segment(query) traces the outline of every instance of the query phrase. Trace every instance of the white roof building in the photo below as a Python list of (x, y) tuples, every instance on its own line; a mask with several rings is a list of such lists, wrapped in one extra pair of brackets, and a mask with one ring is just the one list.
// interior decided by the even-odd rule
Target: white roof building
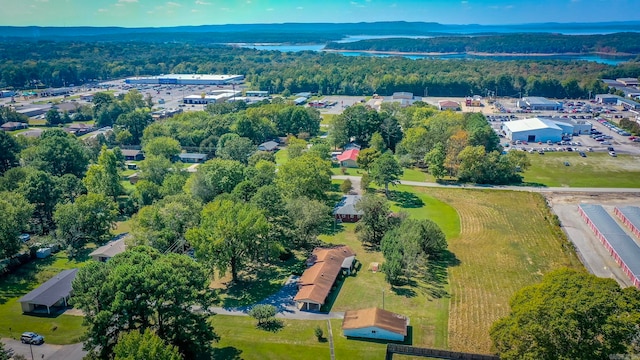
[(244, 79), (244, 75), (225, 75), (203, 74), (168, 74), (166, 75), (143, 77), (133, 77), (125, 79), (125, 83), (130, 84), (155, 84), (178, 85), (215, 85), (230, 84), (240, 82)]
[(527, 119), (507, 122), (503, 124), (502, 128), (507, 138), (513, 141), (540, 142), (545, 142), (549, 141), (556, 142), (561, 141), (563, 134), (573, 134), (573, 125), (549, 119), (535, 117)]

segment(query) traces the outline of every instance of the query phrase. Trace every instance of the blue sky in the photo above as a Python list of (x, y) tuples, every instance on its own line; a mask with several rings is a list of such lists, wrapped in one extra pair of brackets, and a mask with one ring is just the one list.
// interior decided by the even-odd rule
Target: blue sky
[(265, 23), (300, 22), (335, 22), (410, 21), (423, 21), (450, 24), (503, 24), (549, 22), (587, 22), (640, 20), (640, 14), (638, 0), (296, 0), (174, 0), (170, 1), (154, 0), (0, 0), (0, 25), (25, 26), (29, 25), (50, 26), (92, 26), (157, 27), (183, 25)]

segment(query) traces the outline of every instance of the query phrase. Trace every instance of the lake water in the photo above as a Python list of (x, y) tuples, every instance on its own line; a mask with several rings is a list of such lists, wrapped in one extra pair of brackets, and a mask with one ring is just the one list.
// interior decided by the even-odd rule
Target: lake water
[[(562, 60), (573, 61), (577, 60), (594, 62), (611, 65), (616, 65), (630, 60), (635, 58), (635, 56), (627, 57), (605, 57), (597, 55), (563, 55), (541, 56), (481, 56), (464, 54), (448, 55), (398, 55), (380, 54), (357, 51), (338, 51), (337, 53), (347, 56), (368, 56), (381, 57), (400, 56), (411, 59), (481, 59), (502, 61), (517, 60)], [(257, 44), (235, 43), (229, 45), (268, 51), (294, 52), (309, 51), (319, 52), (324, 50), (325, 44), (319, 44), (294, 45), (284, 44)], [(348, 36), (341, 40), (337, 41), (343, 43), (371, 39), (395, 38), (399, 37), (408, 38), (431, 38), (428, 36), (414, 36), (392, 35), (386, 36), (364, 35), (355, 35), (353, 36)]]

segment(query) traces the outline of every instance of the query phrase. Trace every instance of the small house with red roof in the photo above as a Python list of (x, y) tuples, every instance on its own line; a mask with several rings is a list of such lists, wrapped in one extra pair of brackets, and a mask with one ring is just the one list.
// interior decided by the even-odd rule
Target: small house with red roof
[(357, 164), (357, 159), (360, 151), (361, 150), (353, 148), (355, 149), (350, 149), (345, 151), (341, 154), (336, 156), (336, 158), (341, 166), (344, 167), (354, 168), (358, 167)]

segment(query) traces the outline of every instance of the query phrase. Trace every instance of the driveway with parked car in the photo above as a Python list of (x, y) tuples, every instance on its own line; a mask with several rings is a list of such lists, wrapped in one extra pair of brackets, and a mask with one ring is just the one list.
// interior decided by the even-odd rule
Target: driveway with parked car
[(34, 359), (57, 360), (81, 360), (88, 353), (82, 349), (82, 343), (66, 345), (55, 345), (44, 343), (40, 345), (31, 345), (22, 343), (21, 341), (7, 338), (2, 338), (1, 340), (5, 345), (5, 349), (12, 349), (14, 354), (19, 354), (24, 356), (28, 359), (32, 359), (32, 353)]

